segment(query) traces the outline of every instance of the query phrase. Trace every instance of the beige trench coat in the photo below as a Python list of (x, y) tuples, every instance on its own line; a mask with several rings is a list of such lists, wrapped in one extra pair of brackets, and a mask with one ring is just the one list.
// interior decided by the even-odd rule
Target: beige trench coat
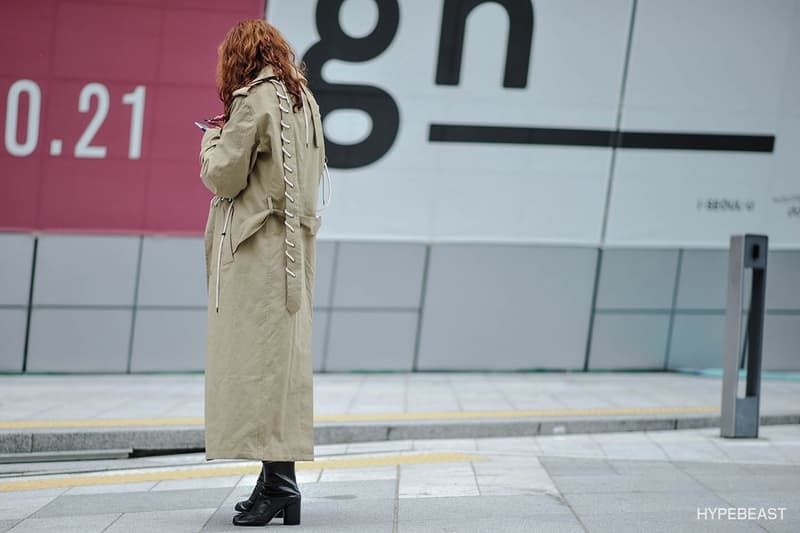
[(294, 111), (292, 97), (275, 77), (271, 67), (267, 67), (247, 86), (236, 90), (228, 121), (222, 128), (207, 129), (201, 141), (201, 180), (213, 193), (205, 233), (205, 252), (208, 294), (208, 327), (205, 384), (205, 442), (207, 459), (241, 459), (283, 461), (313, 460), (313, 400), (311, 338), (316, 234), (321, 220), (316, 216), (318, 187), (325, 159), (321, 119), (317, 103), (310, 91), (304, 89), (305, 110)]

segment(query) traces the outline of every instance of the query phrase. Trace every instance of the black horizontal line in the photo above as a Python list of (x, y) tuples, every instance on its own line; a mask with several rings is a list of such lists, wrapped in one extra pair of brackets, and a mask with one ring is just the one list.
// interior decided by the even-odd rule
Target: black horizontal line
[(775, 135), (759, 135), (659, 132), (550, 128), (503, 126), (441, 124), (430, 124), (429, 140), (435, 142), (490, 143), (577, 146), (615, 147), (619, 148), (730, 151), (759, 152), (772, 152), (774, 148)]

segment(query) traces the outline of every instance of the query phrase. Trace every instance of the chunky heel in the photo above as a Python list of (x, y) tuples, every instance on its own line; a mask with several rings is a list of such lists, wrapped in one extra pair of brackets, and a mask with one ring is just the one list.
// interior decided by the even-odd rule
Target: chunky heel
[(283, 511), (284, 515), (283, 522), (284, 525), (300, 525), (301, 501), (296, 501), (298, 502), (291, 503), (286, 506)]

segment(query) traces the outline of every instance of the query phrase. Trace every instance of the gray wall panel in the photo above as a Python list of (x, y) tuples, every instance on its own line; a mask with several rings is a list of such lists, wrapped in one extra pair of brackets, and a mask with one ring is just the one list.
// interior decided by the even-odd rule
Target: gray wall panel
[(161, 237), (145, 237), (143, 242), (138, 299), (138, 305), (173, 306), (207, 306), (207, 292), (203, 240), (199, 238)]
[(27, 309), (0, 309), (0, 341), (0, 371), (18, 372), (22, 370), (27, 316)]
[(685, 250), (682, 257), (680, 277), (676, 305), (678, 309), (709, 309), (724, 310), (726, 303), (726, 296), (728, 261), (728, 252), (724, 250)]
[(765, 322), (762, 370), (785, 370), (800, 371), (800, 314), (767, 314)]
[(138, 256), (139, 238), (124, 236), (44, 235), (39, 238), (34, 286), (34, 304), (115, 305), (132, 305), (133, 301), (136, 269)]
[(314, 291), (314, 307), (329, 307), (331, 302), (330, 299), (332, 284), (333, 266), (336, 243), (329, 241), (318, 241), (316, 247), (316, 261)]
[(327, 326), (329, 315), (328, 311), (315, 309), (313, 312), (312, 327), (312, 359), (314, 372), (323, 370), (323, 364)]
[[(800, 251), (771, 251), (768, 257), (767, 272), (767, 292), (766, 305), (768, 309), (800, 310)], [(800, 346), (797, 351), (800, 352)]]
[[(678, 314), (675, 318), (668, 365), (668, 369), (687, 368), (723, 368), (723, 360), (725, 320), (724, 314)], [(800, 351), (797, 347), (800, 343), (800, 337), (796, 328), (800, 328), (800, 315), (767, 314), (765, 318), (763, 349), (763, 370), (800, 370)], [(747, 315), (743, 313), (740, 347), (744, 343)]]
[(419, 369), (465, 369), (582, 368), (584, 357), (597, 253), (596, 249), (519, 245), (457, 245), (444, 244), (432, 246), (421, 334), (419, 360)]
[(357, 243), (340, 243), (339, 248), (338, 263), (335, 282), (334, 307), (419, 308), (420, 299), (425, 253), (425, 246), (421, 244)]
[(724, 314), (685, 314), (675, 316), (668, 365), (668, 369), (687, 368), (721, 368), (723, 364), (723, 355), (725, 318)]
[(126, 371), (132, 310), (104, 309), (33, 309), (31, 319), (28, 362), (28, 371), (78, 372), (122, 372)]
[[(729, 259), (729, 254), (727, 250), (685, 250), (683, 254), (676, 306), (678, 310), (713, 310), (724, 311), (727, 304), (727, 286)], [(748, 309), (751, 287), (751, 271), (746, 269), (743, 284), (743, 309)]]
[(678, 250), (652, 250), (608, 249), (603, 251), (596, 307), (607, 309), (671, 309), (678, 258)]
[(330, 337), (325, 370), (331, 371), (350, 370), (389, 370), (410, 371), (412, 366), (418, 316), (418, 312), (406, 311), (349, 311), (337, 310), (332, 313)]
[(0, 235), (0, 249), (4, 250), (0, 256), (0, 305), (22, 305), (27, 306), (29, 297), (33, 247), (34, 238), (27, 234), (18, 234), (6, 233)]
[(206, 337), (206, 324), (207, 310), (145, 310), (139, 309), (136, 316), (131, 363), (131, 371), (197, 371), (205, 369)]
[(663, 368), (669, 324), (669, 314), (599, 314), (595, 315), (589, 362), (589, 369), (611, 369), (642, 368), (659, 369)]

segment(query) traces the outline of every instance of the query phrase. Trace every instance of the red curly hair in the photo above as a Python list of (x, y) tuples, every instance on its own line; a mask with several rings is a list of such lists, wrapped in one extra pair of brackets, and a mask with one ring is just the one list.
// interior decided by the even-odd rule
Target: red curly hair
[(307, 82), (304, 76), (305, 69), (304, 65), (296, 65), (295, 52), (277, 29), (265, 21), (257, 19), (247, 19), (241, 21), (231, 28), (219, 48), (219, 57), (216, 83), (218, 95), (224, 106), (224, 117), (228, 119), (233, 98), (233, 91), (245, 85), (254, 79), (262, 68), (267, 65), (272, 66), (276, 76), (282, 81), (293, 98), (295, 110), (302, 109), (303, 101), (301, 96), (302, 88)]

